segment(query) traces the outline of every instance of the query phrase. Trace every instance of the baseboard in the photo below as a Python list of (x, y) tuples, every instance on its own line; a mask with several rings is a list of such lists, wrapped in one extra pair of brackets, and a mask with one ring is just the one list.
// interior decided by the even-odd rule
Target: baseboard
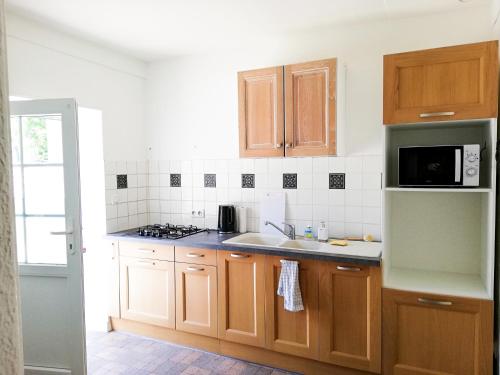
[(26, 366), (25, 364), (24, 369), (24, 375), (70, 375), (72, 374), (71, 370), (66, 369), (50, 368), (46, 367), (30, 366)]
[(362, 371), (333, 365), (309, 359), (302, 358), (269, 350), (264, 348), (255, 347), (226, 341), (216, 338), (203, 336), (137, 322), (114, 318), (112, 318), (112, 325), (114, 330), (119, 331), (124, 331), (198, 349), (235, 358), (244, 360), (255, 363), (305, 374), (318, 375), (374, 375), (371, 373)]

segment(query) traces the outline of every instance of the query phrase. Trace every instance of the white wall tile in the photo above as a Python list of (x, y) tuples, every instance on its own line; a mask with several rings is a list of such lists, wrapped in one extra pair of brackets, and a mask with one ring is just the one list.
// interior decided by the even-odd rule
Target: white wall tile
[(148, 214), (146, 213), (141, 213), (139, 214), (138, 215), (138, 226), (144, 226), (148, 224)]
[(109, 174), (114, 175), (116, 174), (116, 162), (114, 161), (106, 161), (105, 160), (104, 165), (105, 174)]
[(137, 162), (135, 161), (127, 161), (126, 164), (127, 174), (137, 174)]
[(363, 207), (363, 223), (368, 224), (375, 224), (380, 225), (381, 223), (381, 209), (377, 207)]
[(137, 187), (138, 185), (138, 178), (136, 174), (129, 174), (127, 178), (128, 187), (131, 188)]
[(363, 159), (363, 173), (381, 173), (382, 171), (382, 157), (378, 155), (375, 155), (371, 156), (364, 156)]
[(158, 187), (150, 187), (148, 191), (148, 198), (151, 199), (158, 199), (160, 198), (159, 189)]
[(283, 172), (283, 159), (279, 158), (273, 158), (268, 160), (268, 169), (270, 174), (282, 174)]
[(347, 173), (345, 177), (345, 185), (346, 189), (361, 189), (362, 187), (362, 174), (358, 173)]
[(217, 196), (216, 192), (217, 192), (216, 188), (204, 188), (204, 193), (205, 201), (211, 202), (215, 202), (217, 200)]
[(329, 204), (331, 205), (344, 206), (345, 204), (345, 190), (339, 189), (329, 189)]
[(297, 162), (297, 173), (302, 174), (312, 174), (313, 172), (313, 162), (311, 157), (305, 157), (303, 158), (296, 158)]
[(345, 237), (345, 224), (342, 220), (342, 222), (329, 222), (328, 225), (329, 232), (329, 236), (335, 238), (341, 238)]
[(313, 189), (320, 190), (327, 190), (329, 187), (329, 179), (328, 172), (323, 172), (325, 173), (317, 174), (319, 173), (313, 174)]
[(117, 217), (123, 217), (128, 216), (128, 204), (126, 203), (118, 203), (116, 207), (117, 207)]
[(148, 177), (148, 186), (151, 187), (158, 187), (160, 186), (159, 181), (159, 175), (157, 174), (149, 174)]
[(137, 177), (137, 186), (140, 187), (147, 187), (148, 185), (148, 175), (144, 174), (138, 174)]
[(346, 168), (345, 167), (345, 158), (343, 157), (330, 157), (329, 160), (329, 172), (332, 173), (344, 173)]
[(181, 173), (184, 174), (192, 174), (192, 161), (190, 160), (183, 160), (181, 164)]
[(203, 174), (204, 172), (204, 165), (205, 161), (203, 160), (193, 160), (192, 163), (192, 173), (195, 174)]
[(242, 193), (240, 188), (229, 188), (228, 193), (229, 193), (228, 197), (229, 201), (234, 203), (239, 202), (241, 202), (242, 197)]
[(148, 163), (148, 174), (159, 174), (159, 161), (157, 160), (149, 160)]
[(312, 174), (304, 174), (300, 173), (297, 177), (297, 188), (300, 189), (312, 189), (313, 187), (313, 179)]
[(322, 221), (328, 222), (329, 214), (328, 206), (324, 205), (314, 205), (313, 208), (313, 220), (317, 222)]
[(205, 201), (205, 215), (218, 215), (217, 206), (218, 205), (214, 202), (209, 202)]
[(137, 215), (138, 211), (138, 206), (137, 202), (129, 202), (128, 205), (128, 212), (129, 216), (133, 215)]
[(342, 206), (336, 206), (330, 205), (329, 208), (329, 221), (336, 222), (344, 222), (345, 220), (345, 208), (342, 204)]
[(216, 174), (217, 172), (217, 160), (204, 160), (203, 171), (203, 173), (212, 174)]
[(105, 188), (108, 189), (116, 189), (117, 187), (117, 179), (116, 175), (112, 174), (114, 175), (105, 175)]
[(170, 200), (177, 201), (181, 201), (182, 199), (182, 188), (178, 187), (174, 187), (170, 189)]
[(297, 192), (296, 197), (297, 195), (296, 202), (297, 204), (306, 205), (311, 205), (313, 202), (313, 190), (311, 189), (297, 189)]
[(246, 202), (253, 203), (255, 200), (255, 190), (252, 188), (243, 188), (241, 192), (241, 198), (242, 202)]
[(147, 213), (148, 209), (147, 201), (145, 200), (141, 200), (137, 202), (137, 210), (139, 214), (143, 214)]
[(192, 186), (195, 188), (200, 188), (204, 187), (204, 174), (200, 173), (197, 173), (192, 175)]
[(346, 206), (345, 209), (345, 222), (348, 223), (362, 223), (362, 207), (350, 206)]
[(312, 221), (312, 205), (297, 205), (297, 219), (304, 221), (302, 220)]
[(148, 192), (146, 187), (141, 187), (143, 188), (137, 188), (137, 190), (138, 200), (144, 200), (148, 198)]
[(323, 205), (326, 207), (328, 206), (329, 198), (329, 193), (327, 189), (322, 189), (324, 190), (313, 190), (313, 204), (316, 205)]
[(193, 198), (193, 191), (191, 187), (183, 187), (181, 188), (182, 194), (182, 201), (191, 201)]
[(363, 206), (370, 207), (380, 207), (381, 205), (381, 199), (382, 195), (381, 190), (364, 190), (362, 194), (363, 194)]
[(361, 173), (362, 171), (362, 157), (346, 157), (345, 160), (345, 169), (346, 173)]
[(345, 228), (345, 236), (352, 237), (362, 237), (363, 233), (363, 225), (359, 223), (348, 223), (346, 222), (344, 226)]
[[(216, 165), (216, 172), (215, 172), (217, 175), (222, 174), (228, 175), (228, 161), (226, 160), (217, 160), (215, 161)], [(206, 172), (209, 173), (211, 172)]]
[(169, 187), (170, 185), (170, 174), (166, 173), (161, 173), (163, 174), (159, 174), (159, 186), (164, 187)]
[(159, 190), (159, 196), (161, 200), (169, 200), (170, 198), (170, 188), (166, 187), (160, 187)]
[(348, 206), (362, 206), (362, 191), (360, 190), (347, 190), (345, 193), (345, 205)]
[(116, 174), (127, 174), (127, 165), (125, 161), (117, 161), (115, 165), (116, 167)]
[(381, 174), (379, 173), (364, 173), (362, 176), (362, 185), (363, 189), (369, 190), (370, 189), (381, 189)]
[(261, 159), (256, 159), (255, 162), (255, 173), (258, 174), (267, 174), (268, 172), (268, 159), (263, 158)]
[[(162, 174), (169, 174), (170, 172), (170, 162), (167, 160), (163, 160), (159, 161), (159, 173)], [(137, 172), (140, 173), (142, 172)], [(139, 164), (138, 165), (139, 167)]]
[(109, 233), (113, 233), (118, 231), (118, 226), (116, 217), (111, 219), (107, 219), (106, 222), (106, 232)]
[(363, 236), (367, 235), (371, 235), (373, 236), (375, 241), (381, 241), (381, 227), (380, 225), (368, 224), (363, 224)]
[(117, 205), (106, 205), (106, 218), (109, 219), (113, 219), (117, 217)]
[(182, 166), (181, 161), (177, 160), (171, 160), (170, 163), (170, 173), (177, 174), (181, 173), (182, 169)]
[(205, 199), (204, 192), (205, 192), (205, 188), (199, 187), (194, 187), (193, 190), (193, 200), (196, 201), (201, 201)]
[(121, 203), (129, 201), (128, 200), (128, 198), (127, 189), (118, 189), (117, 188), (116, 193), (117, 202)]
[(284, 158), (283, 161), (282, 167), (283, 169), (283, 173), (297, 173), (298, 167), (298, 163), (297, 158)]
[(121, 231), (129, 228), (128, 216), (124, 217), (121, 217), (117, 218), (117, 230)]
[(255, 174), (255, 188), (259, 188), (264, 189), (268, 187), (268, 174), (266, 173), (257, 173), (259, 174)]
[(313, 160), (313, 174), (324, 174), (328, 173), (329, 167), (329, 162), (328, 157), (314, 157)]
[(172, 206), (170, 201), (160, 200), (160, 212), (163, 213), (171, 213), (171, 206)]
[(183, 173), (181, 176), (181, 185), (183, 188), (186, 187), (192, 187), (193, 185), (193, 175), (191, 174)]
[(267, 187), (270, 189), (281, 189), (283, 185), (283, 177), (281, 173), (272, 173), (268, 175), (268, 180)]
[(138, 197), (138, 193), (137, 188), (128, 188), (128, 202), (137, 201)]
[(155, 213), (159, 213), (160, 211), (160, 201), (157, 199), (153, 199), (155, 200), (150, 199), (149, 201), (148, 199), (149, 212)]
[[(228, 187), (231, 188), (241, 188), (241, 174), (230, 173), (228, 177)], [(221, 187), (223, 187), (222, 185)]]
[(255, 173), (255, 168), (254, 159), (250, 159), (246, 158), (248, 159), (240, 159), (240, 165), (241, 173), (251, 174)]
[(228, 174), (239, 174), (241, 173), (240, 162), (238, 159), (230, 159), (232, 160), (228, 160)]

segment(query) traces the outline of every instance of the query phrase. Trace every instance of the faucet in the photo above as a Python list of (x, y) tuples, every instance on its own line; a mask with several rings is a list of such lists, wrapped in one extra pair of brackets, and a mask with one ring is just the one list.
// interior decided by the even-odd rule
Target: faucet
[(287, 237), (292, 240), (295, 240), (295, 227), (294, 225), (283, 222), (283, 223), (285, 226), (285, 230), (283, 230), (275, 224), (269, 221), (267, 221), (266, 220), (265, 225), (270, 225), (272, 226)]

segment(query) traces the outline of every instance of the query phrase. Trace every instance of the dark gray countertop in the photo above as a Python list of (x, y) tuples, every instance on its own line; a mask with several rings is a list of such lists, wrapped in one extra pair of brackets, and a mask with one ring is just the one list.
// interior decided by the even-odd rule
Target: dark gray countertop
[(137, 234), (136, 230), (128, 230), (106, 235), (106, 238), (130, 241), (149, 242), (182, 246), (226, 250), (236, 250), (240, 252), (248, 252), (272, 255), (302, 259), (314, 259), (319, 260), (352, 263), (363, 265), (380, 266), (381, 257), (367, 257), (350, 255), (326, 253), (315, 250), (307, 250), (279, 249), (259, 246), (259, 247), (237, 245), (231, 244), (223, 244), (224, 241), (239, 235), (239, 233), (229, 234), (221, 234), (213, 230), (192, 235), (182, 238), (173, 240), (171, 239), (161, 239), (149, 237), (144, 237)]

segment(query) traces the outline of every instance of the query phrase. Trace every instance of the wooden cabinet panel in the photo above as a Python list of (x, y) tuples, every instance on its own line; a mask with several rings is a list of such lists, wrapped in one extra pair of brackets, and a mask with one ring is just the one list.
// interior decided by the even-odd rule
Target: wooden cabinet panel
[(144, 258), (161, 260), (168, 261), (174, 261), (174, 246), (144, 241), (145, 242), (128, 241), (120, 241), (119, 244), (120, 252), (120, 256), (130, 257), (137, 258)]
[(284, 131), (283, 106), (283, 67), (274, 67), (243, 72), (238, 73), (239, 114), (240, 152), (240, 157), (275, 157), (284, 155), (283, 141)]
[(493, 301), (462, 298), (383, 289), (383, 339), (384, 375), (429, 375), (442, 374), (465, 375), (483, 375), (492, 374), (493, 364)]
[(211, 265), (215, 266), (217, 263), (217, 251), (212, 249), (195, 248), (187, 247), (175, 246), (175, 261), (177, 262), (198, 264)]
[(384, 124), (394, 124), (449, 120), (456, 120), (486, 118), (496, 118), (498, 103), (498, 41), (487, 42), (396, 54), (384, 56)]
[(179, 330), (208, 336), (217, 337), (217, 268), (213, 266), (179, 263), (175, 263), (176, 281), (176, 329)]
[(121, 314), (122, 318), (161, 326), (169, 328), (175, 328), (175, 284), (174, 263), (172, 262), (144, 259), (120, 257), (120, 288)]
[(320, 305), (319, 309), (320, 333), (320, 360), (334, 364), (374, 372), (380, 372), (381, 360), (381, 283), (380, 268), (327, 262), (323, 262), (320, 266)]
[(281, 272), (281, 265), (280, 261), (284, 257), (266, 256), (266, 347), (272, 350), (280, 352), (313, 359), (319, 359), (318, 344), (318, 270), (318, 265), (316, 261), (308, 260), (299, 260), (299, 280), (304, 310), (299, 312), (291, 312), (284, 309), (283, 297), (277, 295), (277, 291)]
[(221, 339), (254, 346), (265, 346), (265, 292), (264, 255), (226, 251), (218, 250), (218, 288), (219, 296), (218, 322), (219, 338)]
[(325, 60), (285, 66), (285, 114), (286, 132), (285, 141), (286, 145), (285, 152), (286, 156), (310, 156), (335, 155), (336, 151), (336, 92), (336, 59)]

